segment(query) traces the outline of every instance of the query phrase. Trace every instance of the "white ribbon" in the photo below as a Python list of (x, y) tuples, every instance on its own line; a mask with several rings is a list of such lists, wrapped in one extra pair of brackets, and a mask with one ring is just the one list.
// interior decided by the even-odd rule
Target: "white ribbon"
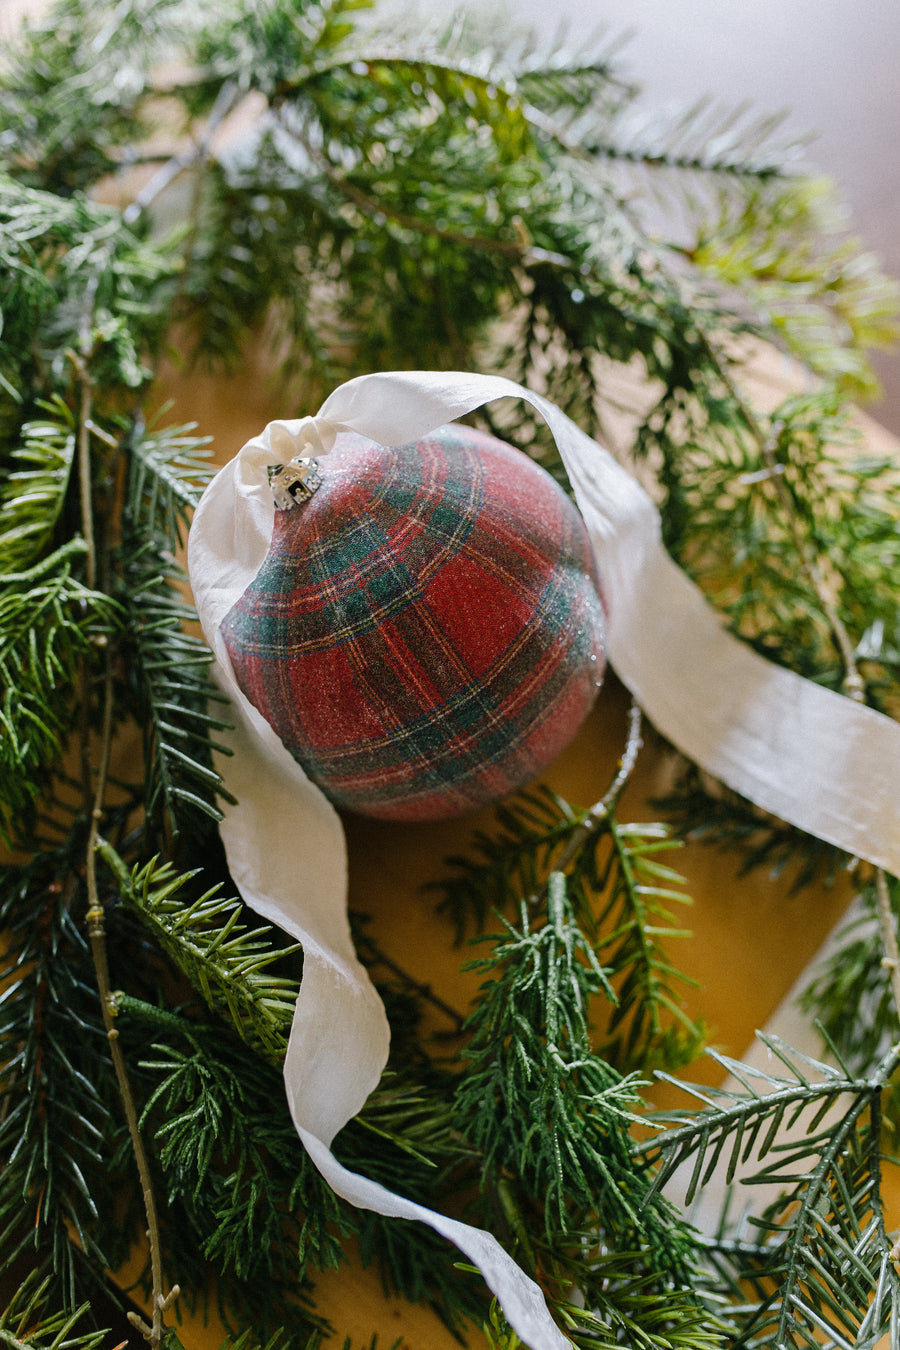
[(355, 1204), (384, 1214), (422, 1220), (456, 1244), (480, 1269), (520, 1338), (535, 1350), (569, 1345), (550, 1317), (540, 1292), (488, 1233), (441, 1216), (341, 1167), (329, 1149), (336, 1132), (359, 1110), (379, 1079), (387, 1057), (389, 1033), (382, 1006), (353, 950), (347, 921), (345, 840), (339, 818), (236, 685), (220, 630), (222, 620), (255, 577), (271, 543), (274, 509), (266, 468), (301, 453), (326, 455), (339, 431), (353, 431), (384, 445), (404, 445), (496, 398), (524, 398), (546, 419), (557, 444), (593, 543), (607, 611), (609, 661), (656, 727), (688, 756), (756, 805), (847, 851), (900, 875), (900, 724), (769, 663), (727, 632), (696, 586), (672, 563), (661, 543), (659, 514), (646, 493), (615, 460), (548, 401), (501, 377), (462, 373), (392, 372), (359, 377), (334, 390), (315, 417), (271, 423), (215, 476), (197, 508), (189, 539), (189, 573), (201, 623), (216, 656), (219, 680), (233, 703), (232, 759), (220, 759), (217, 766), (239, 805), (225, 808), (222, 833), (232, 874), (247, 904), (302, 942), (305, 965), (283, 1072), (293, 1119), (310, 1156), (336, 1192)]

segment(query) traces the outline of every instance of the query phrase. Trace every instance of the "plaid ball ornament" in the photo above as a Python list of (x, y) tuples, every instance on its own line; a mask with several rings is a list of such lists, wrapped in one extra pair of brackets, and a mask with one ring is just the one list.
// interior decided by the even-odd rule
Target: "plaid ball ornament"
[(532, 782), (570, 741), (594, 702), (604, 666), (604, 621), (591, 547), (580, 514), (556, 482), (527, 456), (494, 438), (453, 423), (412, 444), (385, 448), (356, 435), (339, 434), (331, 453), (319, 461), (313, 494), (294, 509), (276, 509), (271, 546), (259, 573), (223, 621), (223, 634), (238, 684), (307, 774), (337, 807), (386, 820), (432, 820), (466, 814)]

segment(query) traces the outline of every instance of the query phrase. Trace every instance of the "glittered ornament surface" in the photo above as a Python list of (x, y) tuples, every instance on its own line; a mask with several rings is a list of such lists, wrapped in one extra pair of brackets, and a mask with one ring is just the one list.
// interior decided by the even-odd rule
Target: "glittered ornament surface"
[(390, 448), (344, 433), (318, 465), (322, 481), (311, 498), (292, 510), (277, 510), (269, 553), (255, 579), (226, 616), (222, 631), (238, 684), (308, 775), (338, 807), (386, 819), (437, 819), (466, 813), (519, 789), (536, 777), (569, 742), (594, 702), (604, 663), (604, 623), (589, 540), (578, 511), (550, 476), (519, 451), (466, 427), (451, 424), (412, 444)]

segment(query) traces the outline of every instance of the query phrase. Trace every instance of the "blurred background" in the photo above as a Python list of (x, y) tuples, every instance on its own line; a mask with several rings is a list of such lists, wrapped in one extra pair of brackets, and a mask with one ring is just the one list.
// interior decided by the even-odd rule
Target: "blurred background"
[[(834, 179), (852, 213), (853, 228), (892, 276), (900, 278), (900, 106), (900, 3), (896, 0), (471, 0), (456, 7), (447, 0), (386, 0), (390, 7), (444, 21), (458, 8), (467, 9), (482, 20), (496, 12), (501, 24), (530, 26), (548, 38), (564, 27), (573, 46), (600, 30), (623, 43), (618, 54), (623, 76), (643, 87), (642, 104), (648, 111), (678, 113), (705, 95), (726, 107), (746, 101), (759, 113), (785, 111), (785, 131), (809, 138), (802, 156), (804, 164)], [(887, 427), (900, 434), (900, 352), (890, 352), (873, 358), (884, 389), (882, 401), (868, 409)], [(0, 44), (26, 14), (38, 10), (44, 0), (0, 0)]]
[[(788, 132), (810, 136), (801, 161), (835, 180), (852, 213), (853, 228), (892, 276), (900, 279), (900, 4), (895, 0), (513, 0), (504, 10), (508, 23), (526, 23), (548, 37), (564, 26), (573, 41), (600, 28), (624, 39), (619, 55), (623, 75), (643, 88), (642, 104), (649, 110), (678, 112), (705, 95), (728, 107), (746, 100), (760, 113), (784, 110)], [(894, 432), (900, 434), (900, 352), (874, 356), (885, 394), (869, 411)], [(419, 0), (423, 14), (447, 13), (446, 0)], [(485, 0), (471, 0), (467, 7), (480, 14), (489, 7)]]

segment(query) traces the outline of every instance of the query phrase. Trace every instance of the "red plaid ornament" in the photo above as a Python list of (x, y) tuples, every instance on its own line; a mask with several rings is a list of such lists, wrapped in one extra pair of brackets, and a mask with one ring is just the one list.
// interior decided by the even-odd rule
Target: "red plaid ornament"
[(293, 509), (277, 509), (270, 550), (256, 578), (226, 617), (222, 631), (239, 685), (309, 776), (339, 808), (386, 819), (431, 820), (464, 814), (517, 790), (533, 780), (571, 740), (594, 701), (604, 665), (604, 626), (591, 547), (578, 511), (554, 480), (524, 454), (493, 438), (454, 423), (404, 447), (383, 447), (355, 435), (339, 435), (331, 453), (318, 463), (320, 484), (309, 499)]

